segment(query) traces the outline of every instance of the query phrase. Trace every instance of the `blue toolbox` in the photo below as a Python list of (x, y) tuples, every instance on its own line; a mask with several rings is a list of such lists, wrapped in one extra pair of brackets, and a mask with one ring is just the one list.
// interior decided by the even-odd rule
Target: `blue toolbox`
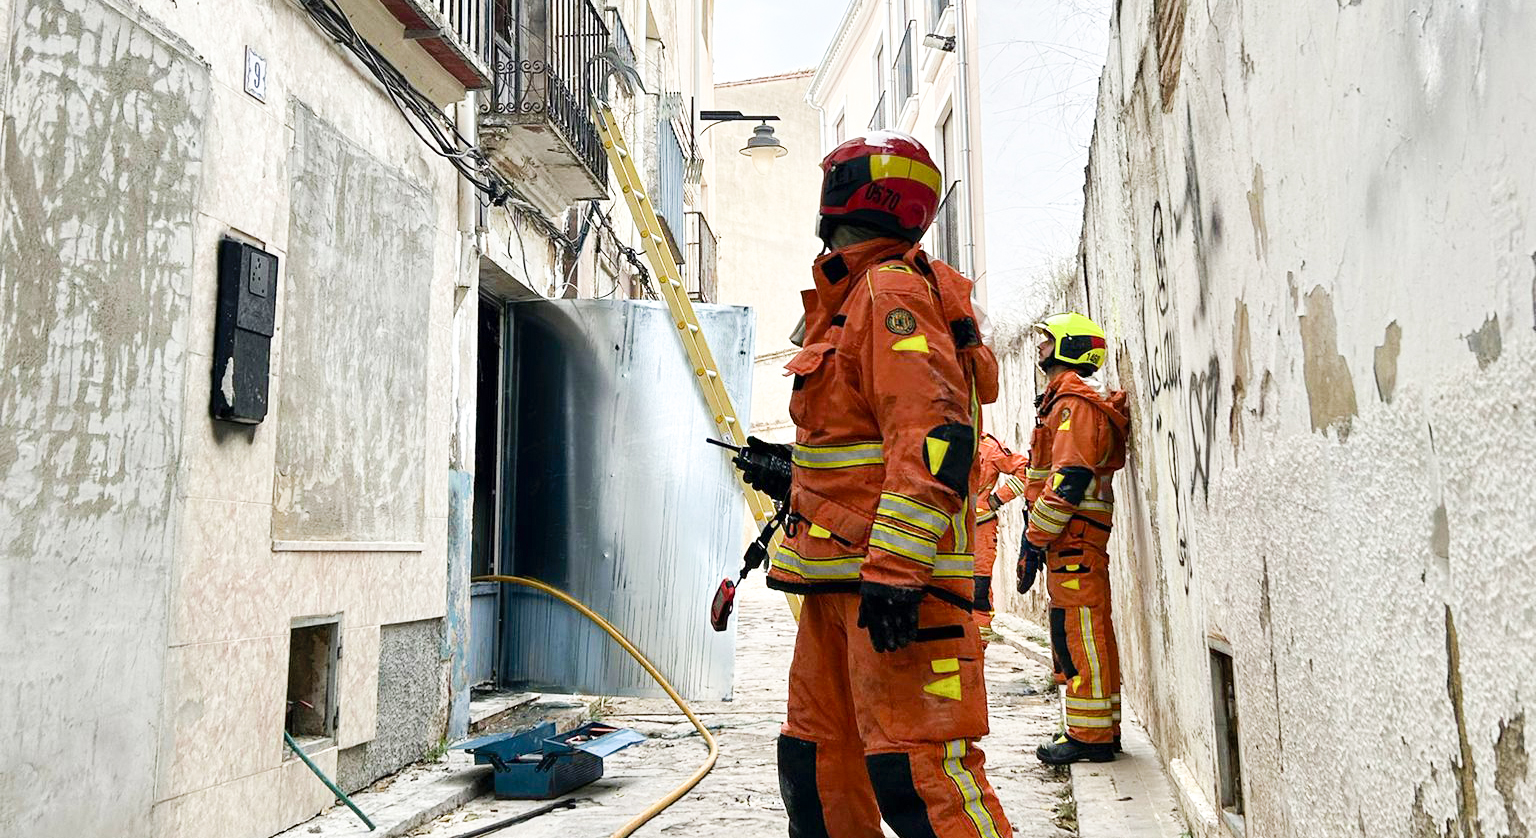
[(548, 799), (559, 796), (601, 778), (604, 770), (603, 758), (645, 740), (637, 731), (591, 722), (560, 735), (554, 722), (545, 722), (519, 731), (483, 736), (455, 746), (473, 755), (477, 764), (493, 765), (493, 785), (495, 796), (500, 799)]

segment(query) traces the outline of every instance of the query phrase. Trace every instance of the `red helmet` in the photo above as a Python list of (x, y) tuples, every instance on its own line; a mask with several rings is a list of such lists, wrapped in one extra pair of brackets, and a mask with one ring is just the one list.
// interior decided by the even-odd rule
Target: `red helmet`
[(839, 223), (852, 223), (912, 242), (918, 241), (935, 218), (940, 201), (941, 175), (928, 152), (916, 139), (904, 133), (889, 131), (877, 131), (842, 143), (822, 160), (824, 176), (817, 234), (826, 242)]

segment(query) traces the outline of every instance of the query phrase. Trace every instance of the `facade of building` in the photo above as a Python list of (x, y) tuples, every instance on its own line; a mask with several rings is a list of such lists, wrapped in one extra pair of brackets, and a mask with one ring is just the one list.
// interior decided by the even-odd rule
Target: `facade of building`
[(980, 211), (982, 206), (980, 138), (977, 88), (974, 5), (960, 0), (852, 0), (811, 83), (808, 98), (821, 116), (823, 154), (843, 142), (872, 130), (889, 129), (910, 133), (929, 149), (944, 178), (945, 190), (941, 211), (925, 242), (930, 253), (958, 268), (977, 282), (979, 300), (986, 302), (985, 246)]
[[(1054, 306), (1080, 307), (1106, 326), (1113, 350), (1104, 381), (1131, 394), (1131, 463), (1116, 481), (1115, 612), (1128, 701), (1155, 740), (1197, 835), (1255, 838), (1525, 836), (1536, 826), (1536, 785), (1529, 728), (1536, 688), (1536, 571), (1531, 394), (1536, 391), (1532, 264), (1536, 185), (1527, 55), (1536, 24), (1522, 4), (1500, 0), (1450, 9), (1431, 2), (1270, 6), (1128, 0), (1116, 5), (1089, 169), (1080, 268), (1051, 289)], [(1014, 376), (1030, 366), (1015, 354)]]
[(712, 194), (719, 211), (720, 303), (750, 305), (755, 313), (757, 342), (754, 354), (752, 433), (760, 438), (782, 442), (793, 441), (794, 430), (788, 414), (790, 382), (783, 368), (795, 350), (789, 339), (804, 310), (799, 292), (811, 286), (810, 267), (823, 246), (814, 231), (821, 182), (820, 161), (823, 154), (818, 113), (807, 103), (806, 93), (814, 72), (808, 71), (715, 85), (715, 107), (751, 115), (779, 116), (771, 127), (788, 152), (766, 172), (758, 172), (750, 158), (740, 154), (752, 122), (724, 122), (710, 131), (712, 153), (718, 185)]
[[(710, 0), (623, 3), (424, 0), (4, 0), (0, 268), (0, 549), (6, 662), (0, 667), (0, 832), (41, 836), (267, 836), (311, 817), (335, 799), (285, 745), (285, 731), (346, 789), (358, 789), (462, 735), (471, 684), (495, 679), (495, 621), (475, 629), (469, 574), (494, 569), (499, 405), (483, 398), (504, 363), (497, 327), (507, 300), (541, 296), (644, 296), (647, 278), (626, 252), (636, 240), (591, 129), (585, 92), (601, 88), (586, 51), (631, 50), (645, 88), (611, 95), (668, 219), (668, 235), (700, 284), (714, 282), (688, 220), (707, 206), (708, 167), (697, 152), (694, 111), (710, 98)], [(500, 208), (455, 168), (468, 142), (483, 146), (491, 169), (464, 164), (482, 186), (494, 170), (513, 194)]]

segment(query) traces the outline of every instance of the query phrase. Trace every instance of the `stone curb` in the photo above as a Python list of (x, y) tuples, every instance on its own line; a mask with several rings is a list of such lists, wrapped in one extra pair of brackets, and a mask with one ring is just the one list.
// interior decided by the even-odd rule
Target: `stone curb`
[[(1179, 804), (1158, 754), (1148, 736), (1134, 719), (1127, 717), (1122, 726), (1124, 754), (1111, 763), (1076, 763), (1071, 766), (1072, 789), (1076, 808), (1079, 838), (1181, 838), (1189, 833), (1180, 814)], [(1030, 621), (1013, 615), (997, 614), (992, 627), (1001, 641), (1047, 667), (1054, 667), (1050, 650), (1029, 638), (1048, 636), (1045, 629)]]

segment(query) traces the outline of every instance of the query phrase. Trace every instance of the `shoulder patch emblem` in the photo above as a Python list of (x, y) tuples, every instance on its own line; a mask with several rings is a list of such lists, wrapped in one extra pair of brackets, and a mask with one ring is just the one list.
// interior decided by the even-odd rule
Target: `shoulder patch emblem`
[(915, 317), (911, 312), (903, 308), (895, 308), (886, 315), (885, 322), (886, 328), (891, 332), (898, 335), (909, 335), (916, 331), (917, 325)]
[(1061, 409), (1058, 430), (1070, 430), (1072, 414), (1070, 408), (1065, 407)]

